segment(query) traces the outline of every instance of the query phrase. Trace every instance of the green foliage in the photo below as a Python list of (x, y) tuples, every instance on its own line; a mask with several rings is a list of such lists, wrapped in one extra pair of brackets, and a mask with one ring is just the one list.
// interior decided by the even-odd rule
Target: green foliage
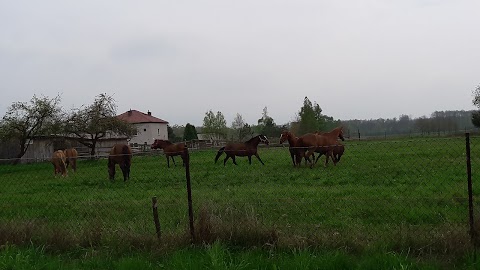
[(311, 133), (316, 131), (325, 130), (325, 118), (322, 114), (322, 110), (316, 102), (312, 104), (313, 103), (305, 96), (303, 105), (300, 110), (299, 114), (299, 123), (298, 132), (300, 136), (307, 133)]
[(174, 129), (175, 128), (173, 128), (169, 125), (167, 125), (168, 137), (169, 141), (174, 142), (178, 142), (182, 140), (182, 137), (178, 136), (177, 135)]
[(61, 108), (59, 107), (60, 97), (58, 96), (54, 98), (43, 97), (39, 98), (35, 94), (29, 102), (14, 102), (8, 109), (0, 124), (0, 134), (2, 142), (13, 139), (18, 143), (19, 151), (17, 158), (21, 158), (26, 152), (31, 141), (35, 136), (57, 134), (61, 131), (62, 116)]
[[(473, 92), (474, 97), (472, 101), (473, 105), (480, 109), (480, 85), (478, 85)], [(480, 127), (480, 111), (475, 111), (477, 112), (472, 113), (472, 124), (476, 127)]]
[(91, 149), (91, 155), (95, 155), (95, 147), (98, 140), (105, 137), (110, 134), (122, 135), (128, 137), (130, 137), (134, 135), (136, 131), (133, 125), (117, 118), (116, 115), (116, 110), (117, 106), (114, 99), (106, 94), (99, 94), (95, 99), (93, 103), (87, 106), (83, 106), (78, 109), (74, 109), (71, 113), (66, 123), (66, 133), (75, 135), (80, 143)]
[(188, 141), (196, 139), (198, 139), (197, 132), (195, 126), (194, 126), (189, 123), (187, 123), (184, 130), (184, 134), (183, 139), (184, 141)]
[(268, 137), (277, 137), (281, 134), (281, 129), (276, 125), (272, 117), (269, 116), (268, 113), (267, 107), (264, 107), (262, 114), (262, 118), (258, 119), (258, 125), (257, 127), (258, 133), (262, 134)]
[(227, 130), (226, 121), (223, 114), (219, 111), (218, 110), (216, 114), (214, 114), (212, 110), (209, 110), (205, 115), (203, 122), (203, 126), (202, 133), (206, 134), (211, 140), (216, 141), (220, 140), (221, 139), (225, 139), (227, 134)]

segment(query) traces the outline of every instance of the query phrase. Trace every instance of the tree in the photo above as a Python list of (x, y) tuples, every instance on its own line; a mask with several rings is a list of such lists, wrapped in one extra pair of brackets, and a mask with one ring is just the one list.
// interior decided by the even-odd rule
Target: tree
[(314, 104), (305, 96), (303, 105), (300, 110), (299, 115), (299, 135), (302, 135), (308, 133), (317, 131), (323, 129), (324, 120), (323, 122), (322, 111), (319, 105), (315, 103)]
[(188, 141), (196, 139), (198, 139), (197, 132), (195, 126), (194, 126), (189, 123), (187, 123), (185, 127), (183, 139), (184, 141)]
[(133, 136), (136, 132), (136, 129), (131, 124), (117, 118), (116, 117), (116, 109), (117, 107), (114, 99), (106, 94), (101, 94), (97, 96), (92, 104), (87, 106), (83, 106), (78, 109), (74, 109), (68, 119), (66, 125), (66, 132), (75, 135), (77, 138), (78, 142), (90, 148), (90, 154), (92, 157), (95, 155), (96, 145), (99, 140), (106, 137), (108, 135), (119, 135), (129, 137)]
[(181, 137), (177, 136), (174, 130), (174, 128), (173, 128), (169, 125), (167, 125), (168, 137), (168, 139), (172, 142), (179, 142), (181, 139)]
[[(480, 109), (480, 86), (479, 84), (473, 92), (474, 97), (472, 101), (473, 105)], [(473, 112), (472, 113), (472, 118), (471, 116), (472, 123), (476, 128), (480, 127), (480, 111), (478, 110)]]
[(62, 109), (58, 106), (61, 99), (60, 96), (50, 99), (47, 97), (38, 98), (35, 94), (29, 102), (14, 102), (8, 109), (0, 124), (0, 136), (2, 141), (13, 140), (17, 142), (19, 147), (19, 151), (13, 164), (17, 164), (26, 152), (31, 142), (35, 136), (42, 135), (48, 135), (59, 132), (61, 128)]
[(220, 139), (224, 139), (226, 135), (227, 132), (226, 121), (222, 113), (219, 110), (215, 115), (212, 110), (209, 110), (205, 115), (203, 122), (203, 128), (202, 132), (206, 134), (206, 136), (214, 142), (218, 142)]
[(267, 107), (264, 107), (262, 114), (262, 118), (258, 119), (258, 132), (268, 137), (268, 136), (273, 137), (279, 136), (281, 131), (279, 129), (276, 125), (272, 117), (269, 116), (268, 113)]
[(237, 113), (231, 125), (232, 133), (232, 140), (235, 141), (239, 141), (243, 140), (243, 138), (242, 133), (241, 135), (242, 130), (246, 124), (241, 114)]

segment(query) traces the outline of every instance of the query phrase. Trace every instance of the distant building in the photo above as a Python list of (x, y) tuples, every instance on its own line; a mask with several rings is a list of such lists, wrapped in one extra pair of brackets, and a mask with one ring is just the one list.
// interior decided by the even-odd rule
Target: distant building
[(144, 113), (136, 110), (130, 110), (126, 112), (117, 116), (117, 118), (125, 121), (134, 125), (137, 130), (137, 134), (128, 142), (133, 146), (150, 145), (154, 142), (155, 139), (159, 139), (168, 140), (168, 130), (167, 128), (168, 122), (159, 118), (152, 116), (151, 112)]

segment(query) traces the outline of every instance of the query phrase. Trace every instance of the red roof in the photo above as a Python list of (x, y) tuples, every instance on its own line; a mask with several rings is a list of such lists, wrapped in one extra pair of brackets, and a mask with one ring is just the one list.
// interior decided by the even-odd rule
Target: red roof
[(168, 124), (168, 122), (159, 118), (152, 116), (150, 111), (146, 114), (142, 112), (135, 110), (130, 110), (126, 112), (117, 116), (117, 118), (125, 121), (129, 123), (163, 123)]

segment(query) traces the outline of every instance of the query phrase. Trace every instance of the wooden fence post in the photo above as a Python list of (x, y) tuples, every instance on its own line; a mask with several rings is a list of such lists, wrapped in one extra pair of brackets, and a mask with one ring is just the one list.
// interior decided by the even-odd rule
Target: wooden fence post
[(158, 213), (158, 209), (157, 198), (156, 196), (152, 198), (152, 209), (154, 222), (155, 224), (156, 232), (158, 240), (162, 239), (161, 238), (161, 228)]
[(466, 145), (466, 160), (467, 170), (468, 192), (469, 212), (469, 216), (470, 232), (471, 240), (475, 248), (477, 246), (476, 239), (476, 231), (474, 227), (474, 221), (473, 200), (472, 175), (471, 170), (471, 163), (470, 142), (470, 138), (469, 133), (465, 133)]

